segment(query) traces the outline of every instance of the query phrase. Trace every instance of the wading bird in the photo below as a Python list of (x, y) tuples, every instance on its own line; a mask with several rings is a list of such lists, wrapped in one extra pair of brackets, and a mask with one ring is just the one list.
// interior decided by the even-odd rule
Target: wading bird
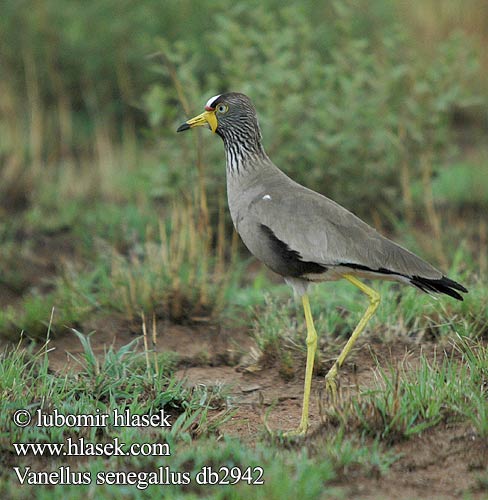
[(222, 138), (225, 149), (228, 204), (235, 228), (250, 252), (275, 272), (280, 274), (302, 300), (307, 328), (307, 357), (301, 422), (296, 433), (305, 434), (308, 427), (309, 401), (314, 360), (317, 343), (317, 335), (312, 318), (307, 291), (310, 283), (346, 279), (369, 297), (369, 305), (339, 356), (326, 376), (326, 386), (335, 402), (337, 391), (336, 379), (338, 371), (352, 347), (379, 305), (381, 296), (358, 278), (391, 280), (414, 286), (425, 292), (446, 294), (459, 300), (463, 300), (459, 292), (468, 292), (464, 286), (448, 278), (430, 264), (382, 235), (349, 211), (333, 201), (295, 182), (274, 165), (263, 149), (261, 133), (254, 106), (246, 95), (232, 92), (211, 97), (206, 104), (204, 112), (180, 126), (178, 132), (205, 125)]

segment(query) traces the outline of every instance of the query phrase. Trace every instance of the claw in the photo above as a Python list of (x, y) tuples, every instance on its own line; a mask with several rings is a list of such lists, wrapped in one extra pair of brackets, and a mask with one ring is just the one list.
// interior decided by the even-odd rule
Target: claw
[(300, 425), (297, 429), (290, 431), (285, 432), (283, 433), (283, 437), (289, 438), (306, 436), (307, 430), (307, 426), (302, 424), (300, 424)]
[(337, 403), (337, 384), (336, 380), (337, 372), (337, 368), (335, 364), (329, 371), (326, 375), (325, 378), (326, 391), (330, 393), (332, 398), (332, 401), (334, 405)]

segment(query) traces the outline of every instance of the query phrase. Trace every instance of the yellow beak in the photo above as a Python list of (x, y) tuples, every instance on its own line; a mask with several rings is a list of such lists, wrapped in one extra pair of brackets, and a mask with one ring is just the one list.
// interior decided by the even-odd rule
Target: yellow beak
[(208, 125), (214, 134), (217, 128), (218, 122), (214, 111), (206, 111), (201, 114), (189, 120), (180, 126), (176, 131), (179, 132), (187, 130), (194, 127), (200, 126), (204, 126)]

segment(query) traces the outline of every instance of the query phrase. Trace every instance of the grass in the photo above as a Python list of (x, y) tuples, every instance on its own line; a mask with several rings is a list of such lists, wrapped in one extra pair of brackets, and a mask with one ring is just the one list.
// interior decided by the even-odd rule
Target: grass
[[(154, 365), (148, 364), (146, 368), (139, 362), (143, 354), (135, 350), (135, 341), (115, 351), (110, 346), (102, 360), (96, 358), (89, 338), (74, 330), (83, 348), (83, 355), (77, 359), (79, 367), (75, 374), (52, 374), (48, 364), (49, 341), (39, 351), (29, 355), (20, 345), (15, 350), (3, 351), (1, 367), (2, 383), (1, 388), (2, 402), (0, 419), (3, 423), (0, 445), (4, 451), (11, 450), (11, 440), (42, 442), (52, 442), (64, 439), (74, 431), (57, 427), (16, 427), (10, 419), (13, 408), (29, 408), (31, 412), (40, 409), (47, 414), (55, 408), (61, 413), (94, 414), (97, 409), (107, 413), (116, 407), (121, 414), (127, 407), (134, 414), (154, 413), (161, 409), (171, 412), (178, 425), (173, 426), (174, 432), (181, 432), (191, 426), (195, 435), (210, 431), (213, 425), (206, 417), (206, 413), (216, 400), (211, 391), (204, 392), (187, 389), (182, 383), (163, 374), (168, 370), (164, 364), (157, 365), (157, 373)], [(109, 427), (93, 429), (90, 437), (94, 439), (93, 430), (100, 440), (112, 437), (114, 430)], [(128, 427), (118, 434), (126, 442), (130, 442), (137, 432), (134, 428)], [(75, 437), (85, 437), (85, 429), (76, 429)], [(145, 437), (152, 437), (152, 428)]]
[[(12, 272), (3, 274), (3, 285), (20, 292), (21, 306), (9, 306), (0, 312), (0, 330), (4, 336), (15, 338), (21, 330), (33, 338), (42, 338), (54, 306), (55, 312), (52, 330), (54, 334), (68, 327), (77, 327), (88, 317), (103, 311), (117, 313), (129, 322), (139, 321), (141, 313), (171, 320), (178, 323), (190, 322), (203, 318), (215, 318), (222, 314), (229, 304), (237, 283), (243, 272), (243, 265), (236, 259), (237, 239), (230, 237), (232, 243), (228, 246), (222, 210), (216, 216), (218, 229), (214, 232), (208, 225), (202, 225), (198, 198), (187, 203), (174, 204), (171, 211), (158, 214), (153, 214), (154, 204), (139, 205), (130, 202), (122, 211), (117, 204), (98, 203), (90, 207), (79, 201), (73, 201), (73, 216), (68, 221), (59, 206), (53, 206), (55, 215), (44, 219), (44, 214), (54, 211), (48, 207), (36, 206), (16, 222), (27, 231), (34, 231), (38, 239), (52, 241), (53, 248), (41, 249), (45, 255), (36, 259), (31, 256), (38, 250), (34, 248), (27, 250), (24, 241), (18, 242), (6, 231), (3, 252), (6, 257), (5, 268), (10, 270), (20, 255), (32, 269), (31, 273), (44, 271), (44, 261), (56, 266), (55, 272), (46, 271), (47, 277), (36, 286), (28, 285), (33, 276), (24, 276)], [(17, 284), (24, 282), (23, 289)]]
[[(470, 206), (488, 205), (488, 189), (484, 181), (488, 173), (488, 158), (483, 157), (480, 163), (465, 163), (453, 164), (447, 169), (443, 169), (434, 181), (433, 187), (435, 197), (440, 204), (461, 207), (465, 207), (468, 201)], [(466, 201), (466, 193), (470, 193), (470, 198)]]
[[(213, 249), (209, 247), (209, 241), (214, 235), (204, 233), (198, 225), (198, 215), (192, 212), (192, 206), (174, 205), (170, 219), (161, 224), (157, 238), (146, 237), (146, 243), (131, 254), (128, 259), (120, 255), (114, 255), (111, 264), (111, 287), (106, 292), (108, 305), (118, 308), (132, 319), (142, 310), (157, 310), (159, 305), (164, 310), (158, 314), (179, 323), (194, 316), (213, 316), (224, 308), (230, 288), (234, 283), (240, 269), (233, 256), (228, 262), (224, 258), (224, 231), (218, 232), (215, 254)], [(236, 247), (229, 252), (235, 256)], [(232, 272), (233, 266), (237, 267), (237, 272)]]
[[(370, 463), (379, 459), (379, 470), (386, 470), (393, 458), (378, 454), (370, 455), (370, 451), (359, 443), (341, 439), (317, 451), (321, 456), (321, 460), (296, 450), (273, 450), (263, 447), (255, 450), (243, 447), (239, 441), (234, 439), (225, 439), (219, 442), (213, 439), (209, 439), (199, 442), (199, 447), (180, 444), (176, 458), (146, 461), (143, 470), (139, 470), (135, 483), (132, 487), (100, 485), (96, 487), (97, 498), (107, 499), (122, 495), (128, 498), (151, 498), (164, 492), (165, 498), (225, 498), (242, 499), (251, 497), (262, 499), (278, 499), (300, 494), (306, 498), (320, 498), (325, 489), (332, 498), (343, 498), (340, 490), (331, 483), (341, 474), (350, 469), (363, 469), (367, 472), (375, 468)], [(249, 484), (203, 486), (196, 484), (196, 477), (203, 467), (211, 466), (218, 471), (223, 463), (230, 469), (237, 467), (244, 471), (250, 467), (253, 472), (253, 479), (258, 479), (261, 467), (265, 472), (263, 485)], [(95, 490), (94, 486), (57, 486), (48, 490), (43, 488), (26, 486), (13, 493), (13, 498), (24, 498), (36, 491), (36, 498), (49, 498), (49, 494), (62, 496), (68, 498), (80, 498), (76, 495), (92, 495)], [(184, 472), (191, 478), (190, 486), (162, 485), (153, 486), (148, 485), (147, 469), (156, 471), (158, 467), (170, 467), (173, 474)], [(102, 470), (123, 470), (123, 467), (136, 468), (141, 467), (136, 460), (128, 464), (114, 459), (108, 460), (94, 459), (82, 469), (90, 472), (93, 478)], [(2, 484), (3, 491), (9, 491), (7, 482)]]
[(413, 436), (441, 423), (456, 421), (467, 421), (480, 437), (486, 437), (488, 430), (488, 415), (486, 409), (486, 389), (488, 352), (486, 346), (480, 343), (473, 343), (461, 338), (456, 350), (450, 357), (442, 355), (440, 361), (435, 354), (430, 361), (424, 353), (414, 367), (404, 363), (397, 366), (378, 367), (377, 381), (374, 388), (362, 392), (351, 400), (352, 410), (343, 414), (348, 421), (346, 425), (354, 425), (354, 420), (361, 431), (384, 440), (393, 441)]
[[(20, 347), (3, 351), (0, 366), (1, 425), (0, 444), (5, 463), (11, 466), (0, 487), (3, 493), (16, 498), (26, 498), (34, 493), (37, 499), (49, 494), (74, 498), (76, 494), (90, 494), (93, 487), (57, 486), (48, 490), (26, 486), (20, 489), (12, 487), (18, 481), (11, 467), (29, 468), (39, 471), (48, 464), (51, 470), (68, 465), (74, 470), (91, 471), (95, 479), (96, 472), (111, 470), (133, 470), (139, 473), (137, 485), (132, 488), (112, 486), (97, 487), (97, 498), (110, 498), (119, 494), (129, 494), (131, 498), (148, 498), (162, 487), (147, 486), (144, 473), (163, 466), (190, 474), (193, 479), (191, 486), (165, 486), (165, 493), (170, 497), (187, 498), (216, 492), (215, 487), (195, 484), (195, 475), (207, 465), (217, 470), (220, 466), (247, 468), (263, 467), (265, 474), (265, 484), (258, 488), (243, 483), (235, 487), (218, 488), (218, 498), (244, 498), (252, 492), (259, 498), (280, 498), (291, 492), (306, 492), (308, 499), (316, 496), (325, 485), (352, 468), (367, 471), (374, 469), (384, 474), (395, 458), (391, 453), (383, 451), (377, 440), (369, 446), (358, 437), (345, 436), (343, 432), (333, 435), (312, 452), (280, 446), (258, 446), (251, 448), (232, 438), (220, 439), (218, 429), (229, 416), (229, 409), (222, 409), (222, 400), (209, 391), (187, 389), (181, 381), (156, 374), (166, 372), (161, 364), (156, 373), (152, 364), (143, 365), (139, 361), (143, 354), (135, 350), (134, 341), (115, 352), (111, 347), (101, 359), (95, 356), (89, 337), (75, 331), (84, 351), (78, 359), (79, 371), (53, 375), (48, 366), (49, 341), (40, 351), (29, 353)], [(65, 443), (69, 437), (76, 442), (81, 438), (97, 443), (105, 443), (117, 438), (124, 443), (168, 443), (172, 452), (170, 457), (117, 457), (60, 460), (54, 457), (16, 456), (11, 443)], [(102, 426), (91, 428), (61, 425), (56, 427), (16, 427), (11, 420), (13, 412), (22, 407), (33, 413), (39, 409), (47, 415), (55, 409), (62, 414), (110, 414), (116, 408), (121, 414), (128, 408), (132, 414), (153, 414), (163, 409), (171, 414), (172, 429)], [(281, 477), (284, 470), (288, 471), (285, 481)], [(253, 477), (258, 478), (258, 468)]]
[[(486, 386), (488, 378), (488, 352), (485, 343), (462, 337), (457, 337), (449, 354), (421, 355), (413, 367), (406, 363), (377, 368), (377, 378), (372, 386), (364, 387), (346, 403), (327, 414), (322, 433), (313, 443), (260, 439), (252, 447), (235, 438), (224, 437), (219, 430), (232, 413), (222, 388), (203, 387), (191, 389), (173, 375), (175, 359), (171, 356), (151, 357), (137, 349), (135, 341), (115, 351), (111, 346), (102, 357), (95, 356), (90, 337), (74, 331), (82, 347), (82, 354), (76, 358), (78, 368), (62, 374), (49, 370), (49, 341), (37, 351), (20, 347), (4, 350), (0, 365), (0, 445), (6, 466), (0, 491), (11, 498), (46, 497), (53, 494), (76, 499), (80, 494), (93, 495), (95, 486), (55, 486), (49, 489), (26, 485), (19, 489), (13, 467), (54, 470), (67, 465), (74, 471), (90, 472), (92, 479), (107, 471), (135, 471), (133, 486), (101, 485), (96, 487), (96, 498), (113, 498), (122, 495), (132, 498), (148, 498), (160, 491), (161, 486), (149, 485), (149, 473), (165, 466), (173, 471), (189, 474), (190, 485), (164, 485), (165, 498), (195, 498), (205, 496), (216, 498), (285, 498), (299, 494), (307, 498), (319, 498), (326, 490), (328, 497), (344, 498), (344, 489), (336, 485), (353, 475), (382, 477), (399, 458), (393, 444), (423, 433), (442, 423), (466, 422), (481, 439), (488, 435), (488, 415), (486, 411)], [(62, 414), (91, 414), (130, 410), (132, 414), (155, 414), (162, 409), (171, 414), (171, 429), (104, 426), (94, 428), (61, 426), (57, 427), (16, 427), (11, 420), (13, 412), (19, 408), (50, 413), (55, 409)], [(92, 457), (79, 459), (14, 455), (12, 443), (65, 443), (68, 438), (103, 444), (118, 438), (123, 443), (157, 443), (169, 445), (171, 456)], [(221, 467), (251, 468), (253, 478), (258, 476), (262, 467), (265, 481), (264, 485), (248, 485), (244, 481), (234, 485), (214, 486), (197, 484), (196, 475), (208, 465), (217, 471)]]
[[(361, 337), (359, 346), (370, 339), (389, 344), (397, 342), (400, 336), (409, 342), (420, 342), (425, 339), (434, 339), (442, 346), (458, 335), (473, 339), (486, 339), (486, 331), (488, 296), (482, 283), (478, 281), (467, 285), (470, 290), (463, 302), (429, 296), (413, 288), (379, 281), (371, 284), (383, 297), (377, 312), (368, 325), (366, 334)], [(257, 345), (256, 361), (265, 366), (276, 364), (287, 378), (295, 372), (294, 367), (303, 365), (306, 354), (305, 340), (306, 333), (302, 307), (299, 301), (286, 299), (286, 295), (278, 293), (274, 296), (268, 295), (263, 307), (255, 308), (253, 335)], [(366, 296), (345, 282), (319, 284), (311, 290), (310, 301), (316, 329), (319, 335), (319, 349), (315, 372), (321, 373), (326, 371), (332, 360), (336, 358), (367, 306)], [(467, 283), (463, 278), (457, 278), (462, 282)]]
[[(308, 498), (347, 497), (349, 478), (388, 477), (392, 465), (401, 458), (397, 445), (445, 424), (469, 425), (481, 440), (487, 436), (486, 389), (486, 332), (488, 296), (478, 272), (478, 255), (468, 240), (452, 254), (453, 270), (448, 274), (468, 286), (470, 292), (462, 303), (448, 299), (438, 301), (414, 289), (381, 282), (372, 283), (384, 299), (361, 341), (391, 346), (401, 341), (408, 345), (435, 342), (439, 355), (424, 354), (414, 364), (379, 362), (374, 383), (360, 388), (335, 411), (328, 409), (315, 437), (307, 441), (270, 440), (262, 429), (250, 443), (228, 435), (223, 425), (238, 409), (225, 384), (188, 386), (175, 374), (180, 361), (175, 353), (156, 354), (150, 351), (153, 322), (158, 319), (189, 323), (200, 312), (222, 325), (224, 334), (238, 324), (252, 332), (256, 345), (253, 358), (257, 368), (275, 369), (284, 381), (301, 378), (305, 356), (305, 327), (300, 303), (291, 299), (288, 287), (274, 284), (264, 272), (247, 273), (249, 263), (228, 245), (222, 213), (210, 214), (218, 228), (211, 233), (212, 245), (201, 238), (197, 202), (182, 210), (175, 204), (170, 212), (147, 200), (137, 202), (129, 199), (121, 211), (113, 201), (87, 205), (81, 200), (73, 200), (71, 216), (61, 212), (56, 201), (44, 203), (23, 214), (19, 226), (33, 230), (55, 244), (61, 263), (35, 287), (26, 288), (18, 303), (0, 313), (0, 328), (15, 338), (21, 329), (33, 337), (76, 335), (83, 349), (73, 371), (55, 373), (49, 368), (49, 342), (41, 348), (23, 345), (3, 352), (0, 367), (0, 449), (4, 457), (0, 494), (14, 498), (62, 496), (75, 499), (82, 495), (100, 498), (148, 498), (161, 493), (161, 486), (147, 485), (148, 473), (163, 467), (192, 476), (190, 485), (165, 485), (164, 492), (167, 498), (287, 498), (298, 495)], [(367, 305), (365, 296), (345, 282), (322, 284), (312, 290), (311, 305), (320, 339), (315, 374), (325, 374)], [(172, 429), (126, 427), (16, 427), (10, 419), (17, 408), (79, 414), (129, 409), (134, 414), (156, 413), (163, 409), (172, 415)], [(69, 438), (102, 444), (112, 442), (169, 444), (172, 456), (64, 458), (16, 456), (11, 442), (62, 443)], [(55, 470), (68, 464), (72, 471), (88, 471), (94, 479), (100, 471), (137, 472), (138, 486), (104, 485), (38, 487), (33, 485), (21, 486), (12, 467)], [(103, 356), (96, 356), (93, 347), (97, 333), (82, 335), (87, 319), (116, 313), (127, 325), (134, 320), (146, 331), (146, 348), (131, 343), (117, 350), (108, 346)], [(263, 467), (265, 485), (208, 486), (196, 484), (196, 474), (208, 465), (232, 467)], [(33, 238), (26, 247), (10, 228), (4, 225), (2, 251), (14, 258), (40, 252)], [(422, 253), (421, 245), (410, 235), (409, 247)], [(347, 363), (355, 363), (354, 352)], [(478, 487), (483, 488), (482, 472)]]

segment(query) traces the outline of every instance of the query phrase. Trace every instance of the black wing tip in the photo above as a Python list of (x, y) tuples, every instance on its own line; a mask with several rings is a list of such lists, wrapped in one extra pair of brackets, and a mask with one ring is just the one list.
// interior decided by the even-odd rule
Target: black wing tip
[(467, 289), (462, 285), (456, 281), (452, 280), (446, 276), (443, 276), (441, 280), (442, 281), (444, 281), (446, 285), (450, 287), (460, 291), (464, 293), (469, 293)]
[(411, 284), (428, 293), (442, 293), (450, 296), (458, 300), (463, 301), (463, 297), (458, 292), (468, 293), (468, 290), (464, 286), (445, 276), (439, 279), (431, 279), (418, 276), (413, 276), (410, 280)]
[(410, 279), (410, 283), (423, 291), (427, 293), (443, 293), (452, 297), (463, 302), (463, 297), (458, 292), (468, 293), (468, 290), (461, 284), (445, 276), (439, 279), (431, 279), (418, 276), (408, 276), (385, 268), (373, 269), (363, 265), (352, 263), (342, 263), (341, 265), (347, 266), (353, 269), (377, 273), (387, 275), (395, 275)]

